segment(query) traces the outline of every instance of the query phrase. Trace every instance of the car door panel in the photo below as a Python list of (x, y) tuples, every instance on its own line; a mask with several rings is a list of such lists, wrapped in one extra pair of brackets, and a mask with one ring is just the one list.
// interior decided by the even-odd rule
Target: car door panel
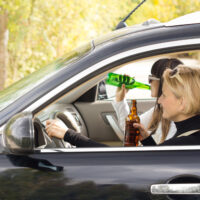
[[(38, 153), (29, 156), (35, 159), (46, 160), (56, 166), (62, 166), (64, 171), (56, 172), (49, 172), (38, 170), (34, 170), (30, 168), (22, 168), (14, 166), (8, 161), (6, 162), (6, 168), (1, 166), (0, 174), (1, 184), (6, 174), (6, 183), (4, 180), (4, 186), (1, 187), (1, 194), (5, 194), (7, 191), (7, 197), (12, 194), (14, 189), (12, 185), (13, 181), (18, 188), (15, 194), (18, 195), (18, 199), (23, 199), (22, 197), (30, 195), (36, 199), (42, 199), (54, 197), (54, 199), (70, 198), (73, 199), (90, 199), (94, 198), (101, 199), (103, 194), (105, 195), (103, 199), (115, 198), (126, 199), (169, 199), (168, 195), (158, 194), (151, 194), (150, 190), (152, 185), (159, 184), (165, 184), (174, 177), (187, 175), (200, 177), (199, 167), (200, 161), (195, 159), (199, 156), (199, 150), (182, 151), (152, 150), (149, 151), (146, 147), (146, 150), (121, 151), (113, 151), (101, 152), (101, 150), (95, 152), (94, 149), (87, 150), (80, 152), (59, 152), (51, 150), (46, 150), (46, 153)], [(0, 159), (1, 162), (6, 159), (1, 154)], [(188, 164), (184, 164), (186, 159)]]
[[(112, 101), (96, 101), (91, 103), (83, 102), (77, 102), (74, 104), (76, 108), (79, 112), (82, 117), (83, 118), (87, 128), (89, 137), (97, 141), (120, 141), (120, 139), (113, 129), (107, 118), (107, 116), (111, 116), (115, 119), (116, 123), (116, 126), (118, 126), (116, 114), (112, 105)], [(137, 100), (138, 115), (143, 113), (147, 110), (151, 108), (155, 104), (155, 100), (154, 99), (151, 99), (147, 100)], [(130, 107), (132, 101), (128, 101)]]
[(104, 140), (111, 141), (118, 140), (117, 136), (115, 134), (112, 130), (107, 121), (105, 116), (110, 113), (113, 115), (115, 112), (112, 106), (110, 101), (97, 101), (95, 102), (89, 103), (77, 102), (74, 104), (76, 108), (79, 112), (80, 114), (83, 118), (87, 128), (89, 137), (97, 141), (106, 141)]

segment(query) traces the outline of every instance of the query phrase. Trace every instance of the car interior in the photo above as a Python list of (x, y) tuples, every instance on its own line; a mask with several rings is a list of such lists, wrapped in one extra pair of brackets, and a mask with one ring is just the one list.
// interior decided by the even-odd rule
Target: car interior
[[(123, 139), (124, 133), (119, 127), (116, 114), (112, 105), (112, 101), (114, 101), (117, 87), (105, 84), (105, 79), (109, 71), (120, 74), (125, 74), (135, 78), (136, 81), (148, 84), (148, 76), (150, 73), (152, 65), (155, 61), (161, 58), (171, 57), (180, 59), (184, 64), (194, 66), (200, 64), (200, 55), (198, 51), (189, 51), (191, 52), (172, 53), (153, 57), (149, 57), (144, 59), (131, 61), (131, 62), (120, 65), (110, 70), (96, 76), (67, 93), (62, 97), (36, 114), (34, 120), (35, 142), (35, 148), (75, 148), (72, 145), (56, 138), (49, 138), (45, 131), (46, 120), (51, 119), (57, 119), (61, 126), (66, 126), (69, 128), (73, 129), (82, 135), (86, 136), (98, 142), (106, 144), (112, 147), (123, 147)], [(136, 99), (137, 103), (137, 108), (138, 116), (154, 106), (156, 99), (151, 97), (151, 91), (143, 89), (130, 89), (126, 97), (129, 106), (131, 106), (131, 99)]]

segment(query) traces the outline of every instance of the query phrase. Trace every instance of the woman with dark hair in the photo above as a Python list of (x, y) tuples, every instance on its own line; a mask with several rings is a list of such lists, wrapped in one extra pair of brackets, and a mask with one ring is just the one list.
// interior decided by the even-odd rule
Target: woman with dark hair
[[(140, 120), (141, 124), (143, 124), (145, 129), (147, 129), (151, 134), (156, 142), (157, 143), (161, 143), (167, 139), (169, 139), (175, 134), (176, 130), (176, 128), (173, 122), (172, 122), (167, 119), (162, 118), (162, 110), (159, 104), (158, 103), (158, 98), (161, 96), (162, 92), (162, 84), (163, 86), (162, 76), (164, 72), (167, 68), (172, 69), (183, 63), (181, 61), (175, 58), (164, 58), (156, 61), (153, 65), (151, 69), (151, 75), (149, 75), (149, 82), (151, 85), (151, 96), (157, 98), (155, 106), (146, 112), (141, 115), (140, 116)], [(113, 106), (116, 112), (118, 119), (119, 124), (122, 130), (124, 131), (125, 127), (125, 119), (128, 115), (130, 110), (125, 98), (127, 91), (124, 84), (122, 87), (117, 89), (115, 101), (113, 102)]]

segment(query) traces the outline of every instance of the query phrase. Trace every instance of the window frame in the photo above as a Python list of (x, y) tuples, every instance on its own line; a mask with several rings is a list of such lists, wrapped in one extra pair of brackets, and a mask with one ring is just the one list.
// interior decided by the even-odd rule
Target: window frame
[[(124, 63), (130, 61), (137, 60), (154, 56), (160, 56), (164, 54), (177, 53), (200, 50), (200, 39), (190, 39), (186, 40), (178, 40), (169, 42), (165, 42), (157, 44), (149, 45), (130, 50), (116, 55), (104, 60), (89, 67), (85, 70), (78, 74), (74, 77), (66, 81), (48, 93), (40, 99), (31, 105), (26, 109), (30, 111), (35, 112), (39, 106), (45, 105), (46, 99), (50, 99), (56, 96), (61, 92), (65, 90), (75, 83), (76, 80), (84, 79), (89, 72), (94, 76), (99, 74), (99, 72), (102, 72), (100, 77), (103, 77), (109, 71), (111, 71), (118, 66), (120, 62)], [(96, 152), (114, 152), (131, 151), (129, 152), (136, 151), (171, 151), (200, 150), (200, 144), (195, 146), (174, 146), (164, 147), (166, 146), (161, 147), (157, 146), (151, 147), (120, 147), (98, 148), (85, 148), (63, 149), (42, 149), (38, 150), (42, 153), (71, 152), (91, 152), (89, 153)], [(124, 61), (127, 57), (128, 61)], [(115, 63), (115, 66), (112, 64)]]

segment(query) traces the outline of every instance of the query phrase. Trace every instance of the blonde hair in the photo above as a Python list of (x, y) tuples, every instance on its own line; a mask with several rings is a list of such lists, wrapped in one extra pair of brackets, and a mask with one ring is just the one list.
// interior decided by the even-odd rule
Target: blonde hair
[(151, 74), (156, 77), (160, 79), (158, 91), (158, 95), (154, 109), (152, 117), (148, 125), (148, 130), (151, 131), (151, 134), (155, 134), (156, 130), (157, 130), (160, 123), (161, 121), (161, 125), (162, 135), (160, 143), (164, 142), (168, 134), (170, 127), (171, 121), (162, 117), (162, 109), (159, 105), (158, 102), (158, 98), (161, 96), (162, 92), (162, 87), (163, 83), (162, 76), (164, 72), (167, 68), (172, 69), (173, 69), (178, 66), (178, 65), (183, 64), (179, 59), (175, 58), (164, 58), (157, 60), (153, 65), (151, 70)]
[(162, 134), (161, 139), (159, 143), (159, 144), (165, 141), (166, 138), (168, 134), (170, 127), (171, 121), (167, 119), (164, 119), (162, 116), (162, 108), (158, 108), (157, 104), (156, 107), (155, 106), (151, 121), (150, 122), (148, 125), (148, 126), (147, 130), (151, 131), (151, 135), (155, 134), (156, 130), (158, 129), (159, 123), (160, 122), (161, 122), (161, 126)]
[(196, 67), (191, 67), (183, 65), (179, 65), (179, 66), (174, 69), (175, 70), (168, 69), (164, 72), (163, 77), (164, 82), (169, 88), (172, 92), (177, 98), (181, 98), (182, 96), (186, 102), (185, 108), (183, 112), (185, 113), (183, 114), (200, 114), (200, 68)]

